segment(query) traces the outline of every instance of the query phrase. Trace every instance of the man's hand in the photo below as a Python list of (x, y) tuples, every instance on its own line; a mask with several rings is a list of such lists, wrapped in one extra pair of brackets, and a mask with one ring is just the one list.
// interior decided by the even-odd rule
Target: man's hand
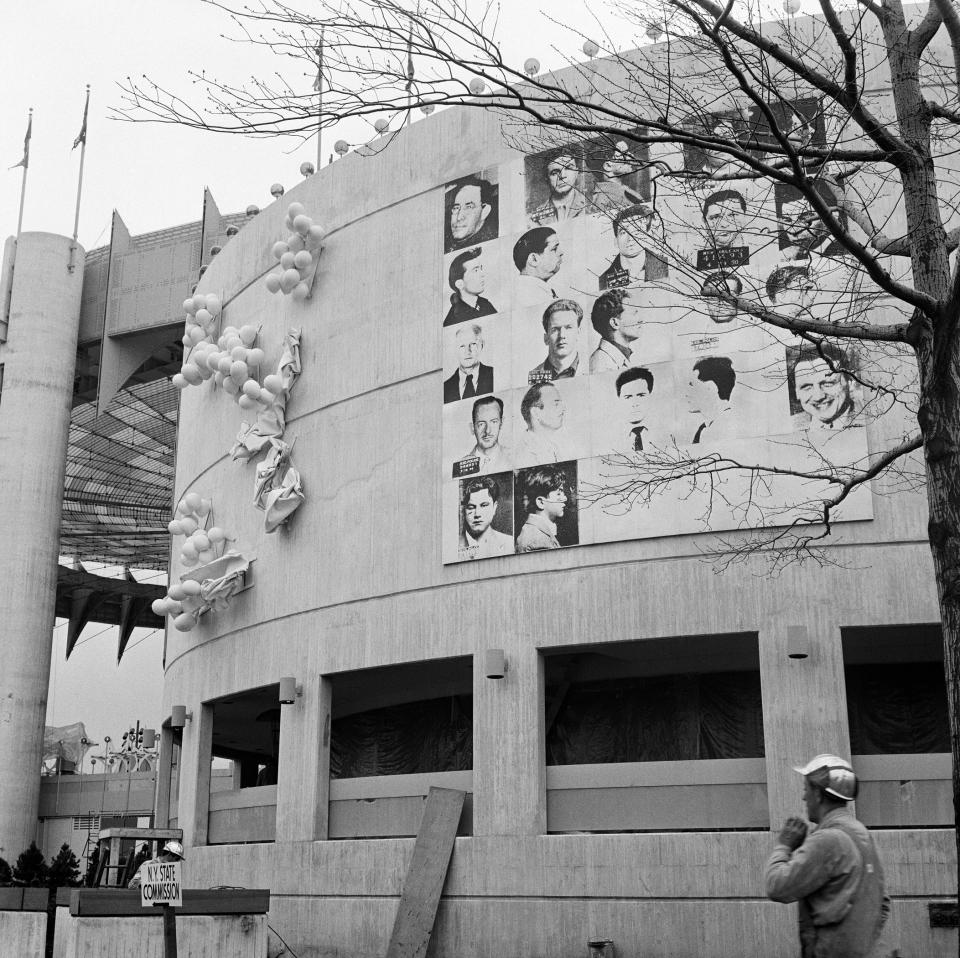
[(780, 831), (778, 835), (778, 843), (787, 847), (792, 851), (801, 845), (805, 839), (807, 832), (807, 826), (805, 821), (798, 817), (792, 816), (787, 819)]

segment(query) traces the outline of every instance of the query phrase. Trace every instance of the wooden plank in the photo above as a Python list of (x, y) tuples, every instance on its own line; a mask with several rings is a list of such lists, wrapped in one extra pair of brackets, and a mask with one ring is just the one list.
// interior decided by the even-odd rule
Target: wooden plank
[(426, 953), (453, 850), (456, 833), (465, 797), (465, 792), (449, 789), (430, 788), (422, 820), (405, 880), (397, 913), (387, 951), (387, 958), (422, 958)]
[[(265, 914), (269, 911), (270, 893), (268, 889), (237, 889), (223, 890), (201, 889), (183, 889), (183, 906), (173, 909), (179, 915)], [(159, 917), (159, 909), (142, 907), (140, 889), (71, 889), (70, 894), (70, 914), (77, 917)]]

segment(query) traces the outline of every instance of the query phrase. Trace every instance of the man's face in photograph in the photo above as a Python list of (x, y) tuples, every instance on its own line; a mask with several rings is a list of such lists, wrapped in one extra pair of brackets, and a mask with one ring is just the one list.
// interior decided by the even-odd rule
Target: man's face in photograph
[(571, 311), (557, 311), (548, 319), (544, 337), (544, 341), (547, 346), (550, 359), (556, 364), (568, 361), (577, 353), (579, 324), (577, 315)]
[(645, 379), (639, 378), (624, 384), (621, 388), (619, 398), (628, 424), (632, 426), (644, 425), (648, 408), (648, 399), (650, 392), (649, 385)]
[(718, 403), (718, 394), (716, 385), (713, 381), (700, 379), (697, 370), (692, 370), (687, 386), (686, 394), (688, 410), (691, 414), (697, 414), (705, 417), (711, 414)]
[(804, 197), (782, 204), (781, 208), (780, 225), (790, 244), (803, 249), (812, 249), (821, 244), (830, 233), (818, 214)]
[(554, 233), (547, 240), (543, 253), (535, 254), (537, 258), (535, 269), (535, 275), (544, 280), (548, 280), (558, 272), (563, 261), (563, 253), (560, 248), (559, 237)]
[(465, 373), (469, 373), (479, 365), (481, 352), (484, 344), (481, 336), (472, 330), (460, 328), (456, 336), (460, 367)]
[(562, 154), (551, 161), (547, 167), (547, 174), (552, 194), (560, 199), (567, 196), (575, 186), (579, 173), (577, 161), (572, 155)]
[(622, 221), (618, 228), (616, 240), (621, 257), (633, 260), (637, 257), (643, 257), (645, 253), (644, 243), (652, 240), (654, 219), (653, 214), (632, 216)]
[(619, 331), (625, 340), (632, 342), (640, 337), (643, 325), (642, 308), (639, 304), (633, 302), (628, 291), (623, 291), (622, 304), (623, 309), (619, 317), (617, 317)]
[(785, 287), (778, 293), (774, 304), (776, 312), (792, 318), (810, 311), (815, 299), (816, 287), (812, 280), (804, 276), (798, 275), (792, 277)]
[(532, 407), (531, 411), (538, 419), (543, 428), (550, 430), (559, 430), (563, 425), (565, 414), (565, 408), (563, 400), (559, 392), (555, 387), (545, 385), (542, 389), (541, 394), (540, 405)]
[(603, 169), (604, 175), (610, 178), (617, 178), (627, 175), (633, 171), (634, 165), (629, 153), (629, 149), (627, 143), (623, 141), (618, 141), (611, 157), (603, 163)]
[(474, 411), (472, 427), (477, 445), (482, 451), (487, 452), (497, 445), (502, 425), (501, 415), (498, 404), (493, 402), (479, 404)]
[(707, 207), (704, 213), (704, 220), (708, 236), (712, 244), (716, 247), (725, 248), (730, 247), (739, 242), (743, 229), (743, 221), (744, 211), (739, 200), (735, 198), (729, 198), (718, 201), (711, 202)]
[(724, 296), (739, 296), (743, 287), (736, 281), (728, 280), (726, 286), (720, 282), (711, 286), (706, 286), (703, 295), (705, 299), (707, 312), (713, 322), (717, 324), (724, 324), (732, 322), (738, 314), (737, 305), (722, 298)]
[(479, 538), (490, 526), (496, 513), (497, 504), (493, 499), (488, 488), (471, 492), (464, 507), (464, 521), (469, 534), (475, 539)]
[(815, 360), (798, 362), (795, 368), (795, 388), (797, 397), (803, 409), (814, 419), (825, 424), (831, 424), (851, 406), (848, 376), (841, 371), (832, 369), (824, 359)]
[(485, 271), (481, 257), (476, 257), (466, 262), (465, 271), (462, 280), (462, 291), (468, 294), (479, 296), (485, 291), (486, 285), (486, 278)]
[(490, 211), (490, 206), (482, 204), (480, 187), (468, 185), (460, 188), (455, 195), (450, 214), (451, 218), (450, 225), (451, 234), (455, 240), (461, 241), (466, 239), (478, 232)]
[(568, 499), (566, 492), (562, 489), (551, 490), (547, 497), (542, 497), (541, 500), (545, 517), (554, 522), (563, 517)]

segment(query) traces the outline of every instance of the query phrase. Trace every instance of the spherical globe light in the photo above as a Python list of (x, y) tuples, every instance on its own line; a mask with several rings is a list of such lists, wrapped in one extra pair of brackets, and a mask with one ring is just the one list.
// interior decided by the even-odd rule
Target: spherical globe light
[(428, 116), (434, 112), (435, 108), (435, 104), (424, 104), (419, 108), (423, 114)]
[(586, 40), (583, 45), (582, 49), (585, 55), (591, 58), (596, 57), (599, 52), (599, 45), (594, 41), (590, 40)]
[(470, 91), (473, 95), (478, 96), (482, 95), (485, 92), (486, 86), (485, 82), (481, 78), (477, 77), (470, 81), (469, 86)]
[(228, 237), (232, 237), (236, 235), (239, 231), (238, 227), (232, 225), (227, 227), (226, 234)]
[(305, 177), (313, 175), (315, 172), (315, 167), (313, 163), (308, 161), (301, 163), (300, 168), (299, 168), (301, 175)]
[(251, 217), (258, 215), (260, 211), (259, 207), (254, 204), (249, 204), (246, 208), (245, 212), (246, 216)]
[(383, 118), (380, 118), (375, 121), (374, 128), (379, 134), (386, 130), (389, 124), (387, 120)]
[(784, 10), (789, 15), (794, 15), (800, 10), (800, 4), (799, 0), (784, 0), (783, 5)]
[(529, 76), (534, 77), (540, 70), (540, 61), (533, 57), (532, 57), (525, 60), (523, 67), (524, 72)]
[(651, 23), (647, 26), (646, 35), (652, 42), (657, 42), (663, 34), (664, 31), (659, 23)]
[(346, 154), (349, 150), (349, 144), (346, 140), (340, 139), (334, 143), (334, 151), (337, 155), (342, 156)]
[(270, 192), (273, 197), (277, 199), (284, 195), (285, 190), (282, 184), (278, 183), (273, 183), (270, 188)]

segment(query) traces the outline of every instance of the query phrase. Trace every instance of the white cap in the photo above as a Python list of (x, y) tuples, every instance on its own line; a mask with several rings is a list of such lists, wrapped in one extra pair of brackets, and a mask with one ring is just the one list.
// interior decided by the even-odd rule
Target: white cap
[(825, 753), (816, 756), (802, 767), (794, 767), (795, 771), (810, 779), (812, 783), (816, 785), (832, 796), (846, 802), (855, 798), (858, 790), (857, 778), (849, 762), (836, 755)]
[(184, 849), (182, 843), (176, 840), (170, 840), (165, 843), (162, 849), (162, 852), (168, 852), (177, 856), (182, 860), (184, 859)]

